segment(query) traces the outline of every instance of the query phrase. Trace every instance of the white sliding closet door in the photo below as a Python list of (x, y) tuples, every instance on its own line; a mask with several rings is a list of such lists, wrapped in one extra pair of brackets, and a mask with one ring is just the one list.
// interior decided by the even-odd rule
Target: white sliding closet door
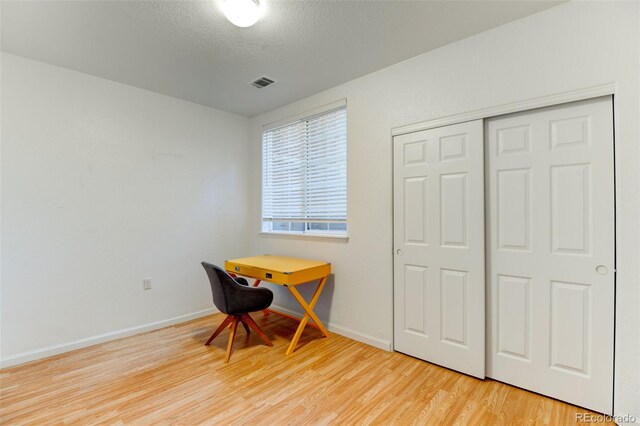
[(613, 394), (614, 269), (614, 191), (612, 99), (606, 97), (488, 119), (486, 123), (489, 228), (487, 249), (488, 309), (487, 376), (511, 384), (611, 415)]
[(484, 378), (485, 358), (484, 184), (483, 120), (469, 122), (394, 137), (394, 346), (395, 350), (478, 377)]

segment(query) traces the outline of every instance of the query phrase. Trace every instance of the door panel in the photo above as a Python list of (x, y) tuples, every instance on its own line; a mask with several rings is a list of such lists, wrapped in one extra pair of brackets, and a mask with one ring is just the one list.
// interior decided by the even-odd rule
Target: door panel
[(530, 179), (530, 169), (524, 169), (502, 170), (497, 173), (497, 208), (498, 222), (497, 236), (500, 249), (507, 250), (529, 251), (531, 238), (530, 206), (531, 202)]
[(503, 275), (497, 275), (497, 310), (496, 314), (497, 330), (497, 350), (499, 354), (530, 361), (531, 313), (531, 287), (529, 278)]
[(454, 174), (445, 174), (440, 176), (440, 204), (441, 208), (440, 221), (441, 247), (466, 247), (466, 232), (467, 220), (466, 201), (467, 197), (466, 184), (466, 173), (456, 173)]
[(484, 377), (485, 352), (484, 253), (483, 125), (481, 120), (394, 137), (394, 347), (398, 351), (478, 377)]
[(589, 187), (590, 175), (590, 164), (571, 164), (573, 165), (551, 166), (551, 218), (552, 252), (556, 253), (577, 254), (589, 254), (589, 236), (592, 225), (590, 218), (590, 195), (591, 191)]
[(441, 285), (441, 322), (442, 326), (441, 337), (443, 342), (458, 344), (466, 347), (466, 337), (467, 333), (466, 312), (467, 297), (466, 292), (466, 280), (467, 272), (441, 269), (441, 277), (440, 281)]
[(405, 202), (404, 208), (405, 234), (405, 243), (427, 245), (427, 230), (428, 226), (427, 215), (427, 179), (425, 176), (405, 178), (404, 184)]
[(591, 337), (588, 324), (591, 319), (590, 304), (590, 285), (586, 284), (551, 281), (551, 361), (549, 365), (553, 368), (588, 375), (588, 368), (590, 351), (587, 344)]
[(487, 218), (487, 295), (488, 311), (487, 373), (489, 377), (611, 415), (613, 391), (614, 252), (613, 118), (611, 97), (606, 97), (488, 119), (486, 123), (487, 159)]
[(412, 265), (405, 265), (404, 319), (406, 330), (427, 336), (427, 303), (428, 299), (427, 276), (427, 267)]

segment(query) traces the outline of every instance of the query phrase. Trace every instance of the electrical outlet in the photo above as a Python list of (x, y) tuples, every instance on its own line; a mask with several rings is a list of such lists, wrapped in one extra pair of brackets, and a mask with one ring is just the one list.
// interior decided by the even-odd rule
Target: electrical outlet
[(146, 290), (150, 290), (152, 288), (151, 285), (151, 278), (147, 278), (143, 280), (143, 289)]

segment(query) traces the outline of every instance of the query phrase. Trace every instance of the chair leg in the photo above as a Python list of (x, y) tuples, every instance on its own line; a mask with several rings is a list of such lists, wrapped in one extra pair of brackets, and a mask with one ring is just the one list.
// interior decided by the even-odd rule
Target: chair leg
[(272, 347), (273, 345), (271, 341), (269, 339), (264, 333), (250, 316), (249, 314), (241, 314), (240, 319), (245, 323), (258, 334), (259, 337), (263, 340), (266, 345)]
[(232, 320), (232, 324), (229, 337), (227, 349), (225, 358), (224, 363), (228, 363), (230, 358), (233, 344), (238, 324), (239, 320), (239, 318), (235, 316), (233, 316)]
[(211, 336), (205, 344), (205, 345), (209, 345), (220, 332), (223, 331), (226, 326), (231, 323), (233, 319), (233, 315), (228, 315), (223, 321), (220, 325)]
[(250, 333), (250, 330), (248, 326), (241, 316), (240, 320), (245, 330), (247, 335), (251, 334)]

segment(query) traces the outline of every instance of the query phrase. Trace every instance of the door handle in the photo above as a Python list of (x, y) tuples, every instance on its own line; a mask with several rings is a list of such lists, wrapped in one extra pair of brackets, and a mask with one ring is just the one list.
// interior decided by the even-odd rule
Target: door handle
[(608, 273), (608, 269), (606, 266), (602, 265), (597, 265), (599, 266), (596, 266), (595, 270), (598, 274), (602, 275), (606, 275)]
[(396, 252), (396, 253), (398, 256), (402, 256), (403, 255), (403, 251), (401, 249), (397, 249)]

